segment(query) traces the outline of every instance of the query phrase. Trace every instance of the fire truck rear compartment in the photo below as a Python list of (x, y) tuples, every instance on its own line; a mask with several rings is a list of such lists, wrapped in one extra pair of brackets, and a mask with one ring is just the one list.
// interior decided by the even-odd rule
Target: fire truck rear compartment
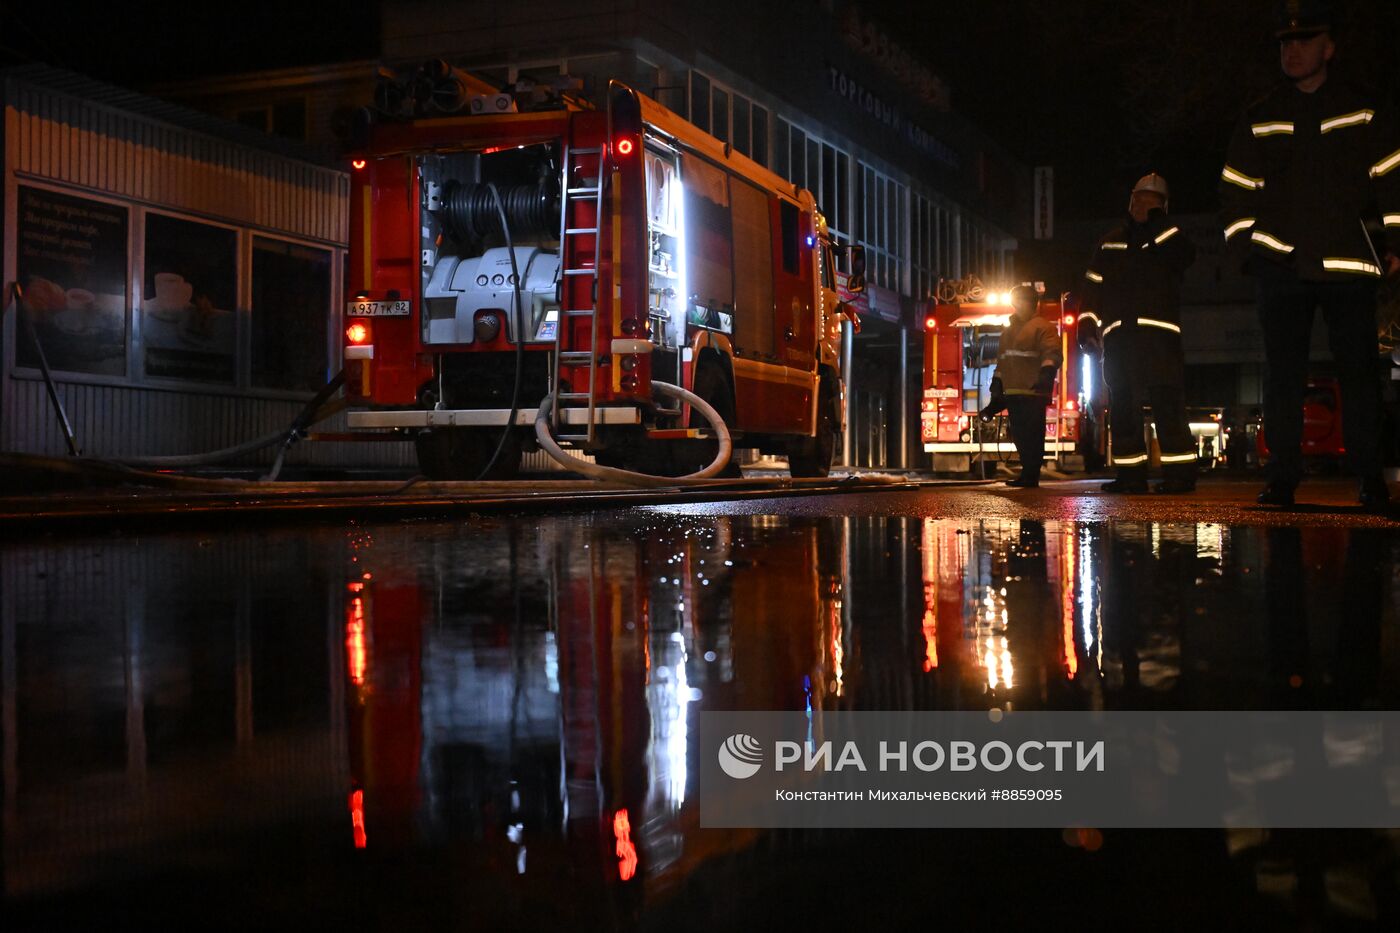
[[(423, 399), (425, 403), (441, 401), (446, 409), (510, 409), (516, 368), (516, 355), (509, 351), (465, 354), (444, 353), (439, 357), (441, 378), (424, 386)], [(533, 352), (525, 354), (520, 403), (523, 408), (535, 409), (548, 392), (550, 372), (550, 356), (546, 353)], [(436, 398), (440, 391), (445, 398)]]
[[(423, 341), (430, 345), (469, 345), (493, 341), (502, 330), (511, 343), (520, 338), (514, 310), (516, 275), (520, 278), (520, 296), (525, 318), (524, 341), (553, 343), (558, 318), (559, 236), (561, 216), (558, 145), (552, 142), (505, 149), (420, 155), (422, 284), (424, 300)], [(500, 214), (504, 213), (514, 251), (514, 265)]]

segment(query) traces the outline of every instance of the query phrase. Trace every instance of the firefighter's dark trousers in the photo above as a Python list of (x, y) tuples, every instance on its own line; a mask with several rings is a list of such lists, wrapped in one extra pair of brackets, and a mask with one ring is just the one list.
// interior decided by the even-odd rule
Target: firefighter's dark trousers
[(1038, 482), (1045, 455), (1046, 409), (1050, 399), (1043, 395), (1007, 395), (1006, 400), (1009, 419), (1010, 432), (1021, 464), (1021, 479)]
[(1301, 447), (1311, 331), (1316, 307), (1321, 307), (1342, 395), (1343, 433), (1349, 467), (1360, 478), (1379, 475), (1379, 423), (1378, 346), (1375, 317), (1375, 287), (1371, 281), (1343, 282), (1300, 281), (1292, 271), (1271, 266), (1258, 277), (1258, 307), (1267, 360), (1264, 413), (1264, 430), (1270, 458), (1268, 480), (1296, 487), (1303, 474)]
[(1110, 393), (1110, 419), (1112, 435), (1112, 462), (1121, 477), (1145, 476), (1149, 461), (1144, 431), (1143, 406), (1150, 406), (1159, 446), (1164, 476), (1175, 479), (1194, 480), (1196, 472), (1196, 447), (1185, 411), (1181, 361), (1180, 338), (1173, 333), (1112, 335), (1105, 343), (1104, 376)]

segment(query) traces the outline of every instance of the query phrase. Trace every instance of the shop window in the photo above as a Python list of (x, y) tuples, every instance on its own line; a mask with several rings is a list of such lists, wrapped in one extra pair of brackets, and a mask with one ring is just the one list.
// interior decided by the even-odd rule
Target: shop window
[(791, 180), (791, 164), (789, 146), (789, 137), (790, 125), (784, 119), (776, 118), (774, 125), (773, 156), (774, 160), (772, 167), (775, 173), (784, 178)]
[(327, 371), (327, 329), (330, 310), (331, 254), (328, 250), (262, 237), (254, 237), (252, 255), (251, 356), (252, 385), (263, 388), (315, 391), (324, 384)]
[(691, 89), (690, 122), (703, 132), (710, 132), (710, 82), (706, 77), (697, 72), (691, 72)]
[[(128, 212), (124, 207), (20, 185), (18, 190), (16, 271), (24, 296), (21, 312), (28, 315), (50, 368), (62, 371), (113, 376), (126, 375), (126, 315), (128, 288)], [(37, 368), (40, 360), (24, 328), (17, 328), (16, 365)]]
[(842, 229), (842, 212), (837, 191), (835, 150), (831, 145), (823, 144), (821, 148), (822, 152), (821, 175), (821, 208), (831, 228)]
[(716, 88), (712, 92), (712, 109), (711, 132), (714, 137), (722, 142), (730, 142), (729, 103), (729, 95), (725, 92)]
[(150, 212), (146, 216), (142, 330), (146, 376), (228, 384), (235, 382), (235, 310), (237, 290), (237, 232), (231, 229)]
[(763, 108), (755, 105), (752, 107), (751, 156), (755, 162), (766, 166), (768, 162), (768, 112)]
[(733, 100), (733, 123), (732, 132), (734, 149), (747, 156), (751, 151), (750, 118), (750, 104), (747, 99), (736, 95)]
[(850, 166), (848, 156), (843, 152), (838, 151), (836, 158), (836, 180), (835, 195), (833, 205), (833, 219), (830, 225), (836, 230), (848, 232), (848, 223), (847, 208)]
[(789, 180), (799, 187), (807, 187), (806, 164), (806, 138), (804, 133), (796, 127), (792, 127), (790, 133), (790, 169)]

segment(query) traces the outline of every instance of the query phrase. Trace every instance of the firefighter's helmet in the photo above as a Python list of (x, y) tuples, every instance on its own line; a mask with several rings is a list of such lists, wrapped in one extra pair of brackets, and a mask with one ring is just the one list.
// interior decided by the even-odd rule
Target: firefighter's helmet
[(1166, 208), (1169, 197), (1169, 189), (1166, 180), (1159, 174), (1153, 172), (1141, 177), (1133, 187), (1132, 194), (1136, 194), (1141, 191), (1145, 191), (1158, 194), (1162, 199), (1164, 209)]
[(1010, 304), (1014, 307), (1019, 308), (1022, 301), (1028, 301), (1033, 308), (1038, 304), (1039, 294), (1034, 286), (1027, 284), (1020, 284), (1011, 289), (1009, 294), (1010, 298)]

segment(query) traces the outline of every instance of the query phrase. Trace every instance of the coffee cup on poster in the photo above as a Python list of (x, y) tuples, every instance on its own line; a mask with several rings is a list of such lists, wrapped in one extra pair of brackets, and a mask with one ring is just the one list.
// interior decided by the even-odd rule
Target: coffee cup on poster
[(86, 289), (70, 288), (66, 292), (67, 309), (91, 314), (95, 309), (95, 295)]
[(151, 311), (157, 319), (169, 322), (177, 321), (185, 309), (189, 307), (193, 294), (193, 286), (177, 273), (159, 272), (154, 275), (155, 297), (151, 305)]

